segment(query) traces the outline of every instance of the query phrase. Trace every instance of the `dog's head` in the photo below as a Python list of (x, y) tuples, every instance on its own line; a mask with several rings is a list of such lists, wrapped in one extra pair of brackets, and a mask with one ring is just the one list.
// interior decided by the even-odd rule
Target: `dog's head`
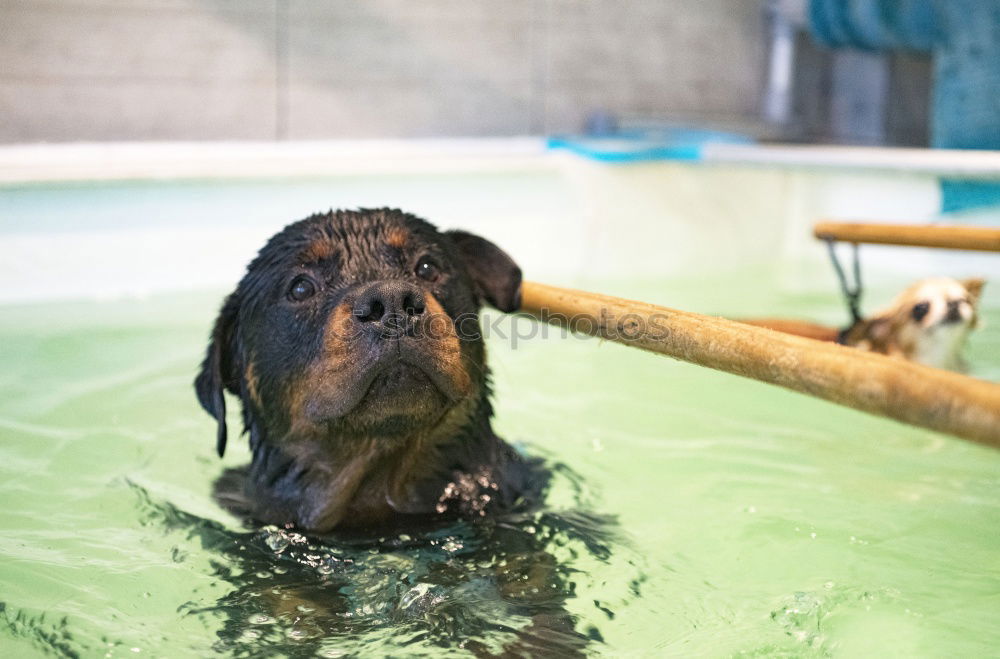
[[(976, 278), (959, 281), (951, 278), (937, 277), (918, 281), (899, 294), (888, 307), (863, 323), (858, 329), (864, 332), (863, 338), (877, 347), (885, 347), (884, 352), (897, 352), (910, 359), (933, 366), (947, 368), (958, 368), (961, 364), (960, 354), (968, 333), (978, 323), (977, 306), (985, 280)], [(860, 337), (859, 331), (853, 332)]]
[(271, 238), (250, 265), (235, 291), (227, 298), (215, 325), (208, 351), (195, 384), (200, 403), (218, 422), (217, 448), (221, 456), (226, 444), (224, 389), (242, 398), (245, 424), (272, 443), (309, 438), (349, 440), (358, 436), (379, 443), (431, 429), (457, 414), (467, 414), (474, 402), (486, 396), (486, 366), (477, 310), (484, 301), (506, 312), (519, 307), (521, 270), (503, 251), (483, 238), (460, 231), (439, 232), (429, 223), (397, 210), (333, 211), (293, 223)]

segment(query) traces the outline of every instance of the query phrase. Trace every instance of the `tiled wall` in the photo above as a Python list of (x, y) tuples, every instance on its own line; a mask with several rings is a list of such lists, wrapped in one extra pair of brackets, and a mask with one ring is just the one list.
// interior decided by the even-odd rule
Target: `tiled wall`
[(350, 137), (517, 135), (579, 130), (587, 114), (596, 111), (663, 117), (698, 117), (737, 122), (756, 114), (763, 73), (765, 40), (759, 0), (0, 0), (0, 142), (107, 140), (298, 139)]

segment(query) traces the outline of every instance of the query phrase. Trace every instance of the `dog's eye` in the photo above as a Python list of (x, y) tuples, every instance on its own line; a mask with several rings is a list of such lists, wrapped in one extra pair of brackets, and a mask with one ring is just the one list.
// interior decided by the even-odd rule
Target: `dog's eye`
[(930, 309), (930, 304), (927, 302), (922, 302), (915, 305), (912, 309), (911, 313), (914, 320), (919, 322), (926, 316)]
[(422, 279), (431, 282), (436, 281), (440, 275), (440, 269), (436, 262), (428, 257), (424, 257), (419, 260), (415, 269), (416, 275)]
[(311, 297), (316, 294), (316, 285), (311, 278), (302, 275), (295, 278), (291, 283), (288, 290), (288, 298), (299, 303)]

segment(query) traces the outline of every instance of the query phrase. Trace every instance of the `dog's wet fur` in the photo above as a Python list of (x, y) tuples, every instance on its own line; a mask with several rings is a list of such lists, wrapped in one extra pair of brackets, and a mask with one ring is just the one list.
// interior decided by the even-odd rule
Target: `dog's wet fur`
[[(319, 213), (290, 225), (271, 238), (248, 267), (236, 290), (225, 300), (195, 385), (200, 403), (217, 422), (217, 449), (221, 456), (227, 444), (225, 391), (239, 398), (253, 458), (248, 468), (227, 470), (214, 485), (221, 505), (247, 520), (317, 537), (374, 543), (407, 531), (414, 537), (426, 537), (437, 526), (459, 523), (484, 524), (494, 555), (509, 556), (495, 571), (499, 591), (510, 590), (500, 575), (520, 562), (515, 579), (518, 590), (543, 595), (542, 603), (521, 598), (531, 619), (522, 647), (571, 655), (586, 641), (561, 606), (567, 595), (543, 540), (511, 529), (538, 504), (546, 487), (547, 473), (539, 461), (525, 458), (495, 434), (491, 426), (490, 384), (477, 312), (485, 302), (505, 312), (519, 308), (521, 271), (511, 258), (488, 240), (462, 231), (440, 232), (428, 222), (394, 209)], [(340, 596), (334, 588), (324, 605), (321, 586), (299, 582), (295, 589), (265, 596), (274, 614), (297, 607), (337, 609)], [(546, 637), (557, 638), (554, 646), (536, 643)]]
[(196, 385), (200, 403), (218, 422), (217, 448), (221, 456), (227, 441), (223, 389), (239, 397), (253, 456), (241, 499), (248, 512), (259, 521), (323, 533), (342, 528), (392, 526), (410, 516), (479, 515), (512, 506), (518, 499), (532, 494), (532, 465), (496, 436), (491, 427), (488, 376), (477, 312), (484, 301), (509, 312), (519, 306), (521, 272), (511, 258), (485, 239), (461, 231), (439, 232), (429, 223), (397, 210), (333, 211), (290, 224), (266, 244), (224, 304)]

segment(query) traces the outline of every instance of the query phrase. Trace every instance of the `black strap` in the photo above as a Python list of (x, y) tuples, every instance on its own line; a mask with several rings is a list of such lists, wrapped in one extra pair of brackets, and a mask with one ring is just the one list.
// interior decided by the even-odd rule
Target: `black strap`
[(860, 271), (859, 248), (858, 243), (852, 243), (853, 261), (853, 271), (854, 287), (849, 285), (844, 271), (837, 256), (835, 248), (835, 241), (831, 238), (825, 239), (831, 260), (836, 272), (844, 295), (846, 299), (851, 317), (851, 325), (840, 334), (842, 339), (846, 331), (861, 321), (860, 304), (863, 289)]

